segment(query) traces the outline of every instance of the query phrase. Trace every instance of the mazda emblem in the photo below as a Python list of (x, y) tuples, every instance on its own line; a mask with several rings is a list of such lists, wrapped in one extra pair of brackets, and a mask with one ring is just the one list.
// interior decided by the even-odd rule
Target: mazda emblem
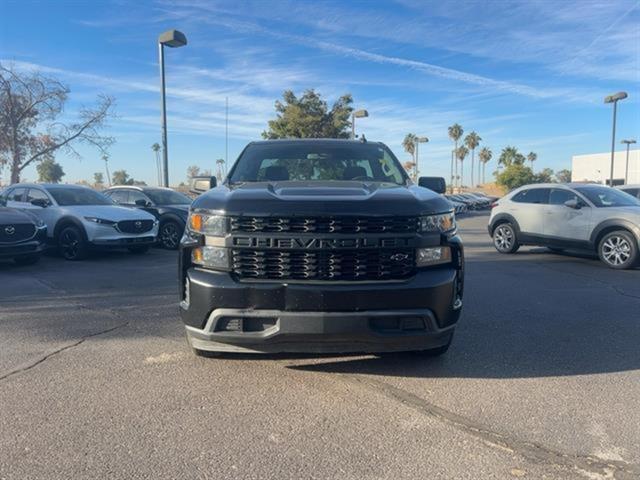
[(8, 225), (10, 226), (6, 226), (4, 230), (7, 235), (13, 235), (15, 232), (15, 227), (12, 225)]
[(142, 222), (140, 221), (136, 221), (135, 224), (136, 229), (141, 229), (142, 227)]

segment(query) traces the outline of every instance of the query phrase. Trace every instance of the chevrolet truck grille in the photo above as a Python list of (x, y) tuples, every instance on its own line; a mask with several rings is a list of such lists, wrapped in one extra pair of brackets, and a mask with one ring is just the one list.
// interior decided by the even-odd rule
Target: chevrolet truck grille
[(292, 280), (360, 281), (401, 279), (406, 278), (413, 274), (415, 266), (414, 249), (380, 249), (362, 250), (302, 251), (298, 250), (290, 251), (241, 249), (233, 249), (233, 272), (241, 278), (253, 279)]
[(416, 232), (418, 227), (418, 219), (414, 217), (310, 217), (303, 216), (299, 217), (268, 217), (236, 216), (231, 218), (231, 232), (289, 232), (312, 233), (409, 233)]

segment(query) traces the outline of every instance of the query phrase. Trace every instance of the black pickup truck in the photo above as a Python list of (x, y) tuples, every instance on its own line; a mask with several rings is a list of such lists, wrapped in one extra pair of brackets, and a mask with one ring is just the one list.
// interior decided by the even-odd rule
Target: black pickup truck
[(194, 200), (180, 248), (180, 305), (189, 343), (197, 355), (205, 355), (209, 352), (369, 352), (418, 351), (439, 356), (449, 348), (462, 305), (464, 269), (463, 250), (451, 204), (439, 194), (446, 188), (442, 178), (423, 177), (416, 186), (388, 147), (379, 142), (304, 139), (252, 142), (243, 150), (224, 183), (216, 187), (215, 177), (210, 180), (211, 189)]

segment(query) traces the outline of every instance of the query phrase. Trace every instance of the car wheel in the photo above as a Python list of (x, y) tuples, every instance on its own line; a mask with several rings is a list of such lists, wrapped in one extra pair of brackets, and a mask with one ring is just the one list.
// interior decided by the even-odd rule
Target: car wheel
[(30, 255), (22, 256), (14, 258), (14, 262), (19, 265), (25, 266), (27, 265), (31, 265), (37, 263), (40, 259), (40, 255), (38, 254), (34, 254), (36, 255)]
[(166, 249), (174, 250), (178, 248), (184, 227), (175, 221), (169, 220), (161, 223), (158, 238), (161, 246)]
[(511, 223), (502, 223), (495, 228), (493, 234), (493, 240), (494, 246), (499, 253), (515, 253), (519, 247), (515, 230)]
[(88, 246), (82, 231), (77, 226), (67, 226), (60, 231), (57, 241), (60, 252), (65, 259), (74, 261), (86, 258), (88, 254)]
[(134, 254), (143, 254), (147, 252), (148, 252), (150, 247), (148, 245), (144, 245), (142, 246), (138, 246), (128, 247), (129, 252), (133, 253)]
[(622, 230), (607, 233), (600, 241), (598, 247), (598, 253), (600, 258), (608, 267), (616, 269), (628, 269), (635, 265), (638, 259), (638, 246), (634, 237), (629, 232)]

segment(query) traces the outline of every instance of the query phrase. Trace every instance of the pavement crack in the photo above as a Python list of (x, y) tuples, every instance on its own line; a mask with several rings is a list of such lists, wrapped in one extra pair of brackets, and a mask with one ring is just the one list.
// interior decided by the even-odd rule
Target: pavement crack
[(554, 465), (572, 470), (596, 478), (612, 478), (623, 480), (640, 478), (640, 466), (622, 461), (609, 461), (587, 455), (575, 455), (559, 452), (543, 445), (519, 439), (509, 435), (495, 431), (475, 421), (440, 407), (419, 396), (384, 382), (373, 379), (351, 374), (343, 375), (349, 381), (373, 390), (392, 400), (397, 401), (417, 411), (453, 426), (460, 430), (474, 436), (490, 447), (510, 452), (514, 452), (534, 462)]
[(52, 351), (32, 362), (28, 364), (10, 371), (4, 374), (0, 375), (0, 382), (14, 375), (28, 371), (43, 363), (52, 357), (72, 348), (79, 346), (87, 340), (91, 338), (105, 334), (127, 326), (130, 323), (128, 322), (122, 324), (87, 335), (72, 343), (67, 344)]

